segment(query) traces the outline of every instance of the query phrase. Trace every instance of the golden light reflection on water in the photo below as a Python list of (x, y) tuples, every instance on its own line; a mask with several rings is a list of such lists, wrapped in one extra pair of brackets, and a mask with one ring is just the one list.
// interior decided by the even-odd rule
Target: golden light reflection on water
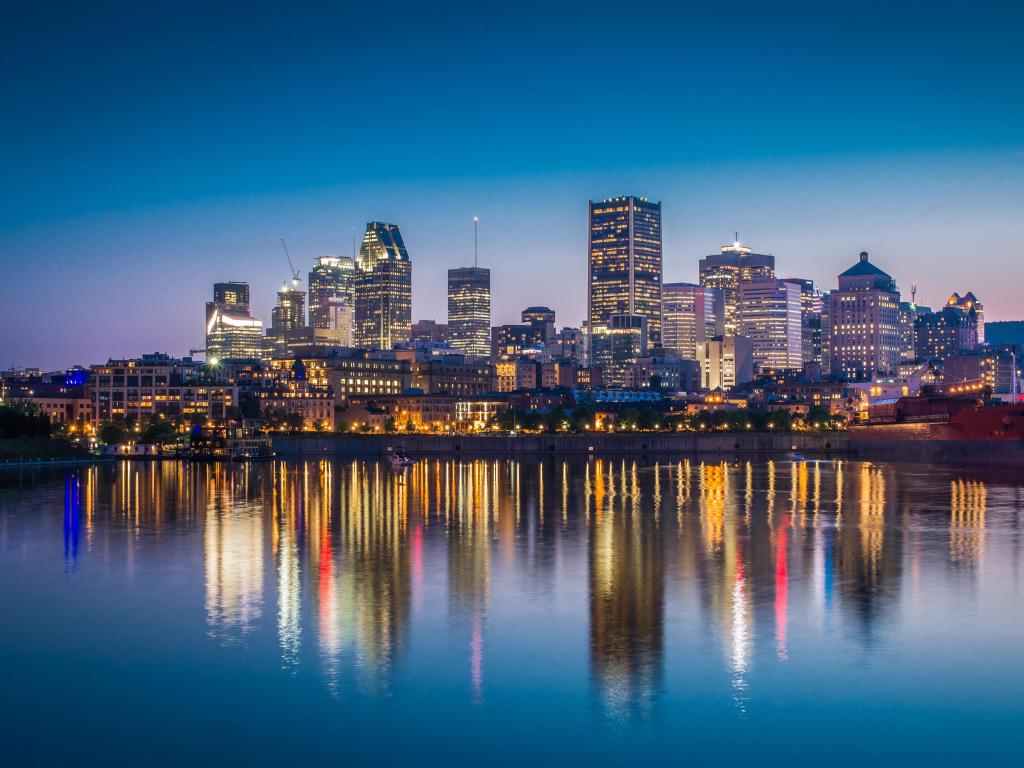
[[(649, 463), (620, 458), (584, 460), (428, 460), (400, 473), (372, 460), (279, 462), (238, 466), (130, 463), (76, 471), (65, 490), (65, 559), (75, 562), (99, 547), (123, 546), (128, 573), (154, 542), (201, 532), (202, 606), (207, 633), (221, 643), (243, 643), (262, 627), (274, 633), (282, 666), (294, 672), (314, 662), (329, 689), (339, 695), (350, 685), (386, 693), (409, 658), (413, 624), (441, 616), (459, 656), (455, 664), (473, 702), (486, 703), (497, 604), (555, 596), (578, 574), (587, 599), (576, 607), (584, 623), (591, 690), (603, 713), (618, 720), (655, 710), (664, 678), (668, 604), (690, 599), (682, 628), (714, 637), (738, 712), (747, 712), (757, 665), (791, 663), (798, 654), (791, 637), (797, 619), (824, 632), (844, 623), (868, 633), (901, 591), (904, 574), (921, 574), (923, 558), (971, 575), (984, 560), (992, 496), (986, 481), (946, 477), (930, 497), (890, 466), (861, 462), (663, 460)], [(942, 515), (940, 549), (920, 543), (937, 513)], [(516, 627), (517, 631), (543, 633), (543, 627)]]

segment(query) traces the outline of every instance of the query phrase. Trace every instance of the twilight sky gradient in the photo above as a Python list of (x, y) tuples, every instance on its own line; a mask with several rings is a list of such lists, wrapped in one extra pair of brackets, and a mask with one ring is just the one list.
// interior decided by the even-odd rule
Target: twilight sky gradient
[(304, 274), (317, 254), (351, 252), (352, 230), (375, 218), (400, 224), (413, 261), (414, 318), (446, 319), (445, 270), (472, 260), (472, 215), (480, 215), (481, 264), (492, 268), (493, 322), (512, 322), (526, 304), (550, 304), (563, 324), (580, 324), (586, 307), (586, 200), (631, 193), (663, 201), (666, 280), (696, 280), (697, 260), (740, 233), (743, 242), (776, 255), (779, 275), (809, 277), (827, 289), (865, 247), (905, 290), (918, 281), (918, 302), (936, 304), (952, 291), (975, 290), (992, 320), (1024, 318), (1024, 10), (1015, 2), (730, 3), (724, 8), (595, 1), (582, 4), (394, 3), (258, 5), (69, 4), (67, 9), (8, 8), (0, 29), (0, 268), (0, 365), (61, 367), (158, 350), (178, 354), (203, 345), (203, 306), (216, 279), (249, 280), (256, 312), (268, 325), (276, 287), (289, 275), (278, 239), (283, 234)]

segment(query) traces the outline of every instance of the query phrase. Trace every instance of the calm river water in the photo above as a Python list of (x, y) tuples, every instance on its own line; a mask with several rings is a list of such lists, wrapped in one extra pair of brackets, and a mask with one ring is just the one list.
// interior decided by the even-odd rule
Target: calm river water
[(245, 465), (127, 463), (47, 472), (0, 471), (0, 655), (4, 670), (0, 717), (5, 765), (56, 764), (344, 765), (419, 764), (755, 764), (760, 765), (969, 764), (1016, 760), (1024, 717), (1024, 587), (1022, 531), (1024, 477), (906, 464), (770, 461), (474, 460), (423, 460), (403, 474), (375, 461), (273, 462)]

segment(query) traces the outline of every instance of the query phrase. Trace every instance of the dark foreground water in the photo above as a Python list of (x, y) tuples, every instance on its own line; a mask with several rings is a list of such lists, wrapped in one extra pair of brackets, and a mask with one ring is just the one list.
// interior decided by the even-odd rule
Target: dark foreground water
[(1017, 763), (1024, 715), (1023, 479), (1018, 475), (974, 475), (947, 468), (855, 462), (545, 461), (423, 461), (404, 475), (367, 461), (280, 462), (237, 466), (134, 463), (36, 474), (0, 472), (0, 726), (4, 765), (173, 764), (191, 765), (584, 764), (856, 765)]

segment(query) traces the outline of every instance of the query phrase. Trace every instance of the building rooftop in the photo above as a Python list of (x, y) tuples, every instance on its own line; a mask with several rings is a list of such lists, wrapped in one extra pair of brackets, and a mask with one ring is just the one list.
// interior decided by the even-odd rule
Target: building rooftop
[(866, 276), (873, 275), (883, 276), (887, 278), (892, 277), (869, 261), (867, 252), (861, 252), (860, 257), (858, 262), (848, 269), (840, 274), (840, 277)]

